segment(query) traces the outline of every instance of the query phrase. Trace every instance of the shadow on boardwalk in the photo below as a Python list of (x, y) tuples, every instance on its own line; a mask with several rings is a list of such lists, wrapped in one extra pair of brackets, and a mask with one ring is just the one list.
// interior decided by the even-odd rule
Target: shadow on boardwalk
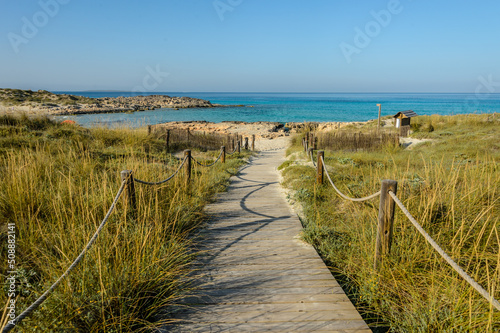
[(313, 248), (298, 239), (302, 228), (300, 221), (291, 211), (281, 192), (276, 168), (283, 160), (283, 151), (263, 152), (234, 177), (228, 191), (219, 196), (217, 201), (205, 208), (211, 219), (200, 233), (196, 251), (200, 254), (194, 265), (197, 289), (196, 294), (183, 300), (184, 308), (175, 315), (178, 324), (164, 328), (168, 332), (257, 332), (261, 331), (340, 332), (371, 332)]

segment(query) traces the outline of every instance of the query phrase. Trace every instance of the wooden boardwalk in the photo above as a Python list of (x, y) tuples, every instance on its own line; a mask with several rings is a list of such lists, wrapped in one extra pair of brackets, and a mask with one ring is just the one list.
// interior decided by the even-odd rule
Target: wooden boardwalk
[(280, 189), (277, 168), (284, 160), (284, 151), (262, 152), (262, 153), (240, 172), (239, 176), (234, 177), (228, 191), (219, 196), (216, 203), (209, 205), (206, 210), (212, 217), (206, 228), (202, 232), (203, 241), (200, 250), (204, 251), (198, 261), (200, 290), (187, 301), (189, 308), (176, 314), (176, 319), (181, 320), (180, 324), (165, 329), (169, 332), (259, 332), (268, 331), (293, 332), (372, 332), (356, 310), (314, 249), (298, 239), (302, 228), (300, 221), (291, 211)]

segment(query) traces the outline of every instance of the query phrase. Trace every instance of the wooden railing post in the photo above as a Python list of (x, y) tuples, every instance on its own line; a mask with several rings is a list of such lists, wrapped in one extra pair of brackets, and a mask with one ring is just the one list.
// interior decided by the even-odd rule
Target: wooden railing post
[(249, 142), (248, 137), (245, 137), (244, 144), (244, 149), (247, 150), (249, 149)]
[(310, 149), (309, 147), (307, 153), (309, 158), (307, 159), (310, 159), (313, 152), (313, 148), (310, 147)]
[(237, 152), (240, 153), (241, 151), (241, 147), (239, 139), (237, 142)]
[(256, 137), (254, 133), (252, 136), (252, 151), (255, 151), (255, 143)]
[(309, 145), (309, 133), (307, 133), (305, 137), (305, 144), (304, 151), (307, 152)]
[(150, 125), (148, 125), (148, 135), (150, 135), (152, 131), (152, 126)]
[(232, 152), (233, 147), (232, 149), (231, 141), (232, 143), (231, 138), (230, 134), (227, 134), (227, 146), (230, 152), (231, 150)]
[(185, 150), (184, 153), (185, 159), (186, 157), (185, 165), (185, 169), (186, 185), (189, 184), (191, 177), (191, 150)]
[(378, 220), (378, 226), (376, 244), (376, 250), (374, 268), (379, 269), (382, 263), (383, 257), (389, 254), (392, 242), (393, 228), (395, 205), (394, 201), (388, 192), (391, 191), (395, 194), (397, 193), (397, 181), (391, 180), (382, 180), (381, 185), (381, 189), (379, 209)]
[(165, 141), (166, 139), (166, 147), (167, 151), (169, 149), (170, 139), (170, 130), (167, 129), (166, 134)]
[(125, 181), (125, 193), (126, 199), (128, 203), (130, 211), (133, 217), (135, 217), (137, 212), (137, 207), (135, 189), (133, 174), (133, 171), (129, 170), (125, 170), (121, 171), (121, 182)]
[(318, 138), (316, 137), (314, 137), (313, 142), (313, 149), (316, 150), (318, 149)]
[(324, 173), (323, 166), (324, 151), (318, 151), (317, 156), (317, 183), (322, 185), (324, 176), (323, 178)]
[(226, 162), (226, 151), (225, 146), (222, 146), (221, 148), (222, 152), (221, 157), (221, 162), (224, 163)]

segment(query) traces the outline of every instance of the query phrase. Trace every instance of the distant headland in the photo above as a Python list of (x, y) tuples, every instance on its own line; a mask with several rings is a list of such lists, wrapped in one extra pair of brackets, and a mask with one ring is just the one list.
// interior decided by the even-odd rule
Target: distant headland
[(201, 108), (224, 107), (227, 105), (213, 104), (209, 101), (197, 98), (183, 97), (173, 97), (165, 95), (156, 95), (124, 97), (114, 97), (92, 98), (67, 94), (55, 94), (45, 90), (40, 90), (36, 91), (15, 89), (0, 88), (0, 114), (12, 114), (22, 112), (33, 115), (67, 115), (99, 113), (125, 112), (151, 110), (165, 108), (179, 109), (184, 108)]

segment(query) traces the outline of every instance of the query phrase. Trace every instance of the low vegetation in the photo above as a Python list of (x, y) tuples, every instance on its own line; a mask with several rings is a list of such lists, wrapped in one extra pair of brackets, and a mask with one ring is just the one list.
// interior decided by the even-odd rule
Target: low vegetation
[[(400, 209), (396, 208), (393, 247), (381, 270), (377, 271), (373, 268), (377, 226), (378, 199), (360, 203), (346, 201), (338, 196), (327, 182), (319, 186), (315, 184), (315, 173), (300, 144), (302, 139), (299, 135), (288, 152), (288, 161), (282, 166), (285, 186), (292, 189), (289, 199), (303, 206), (304, 239), (314, 245), (374, 330), (381, 332), (500, 332), (500, 314), (449, 266), (431, 247), (411, 224)], [(422, 116), (412, 120), (413, 138), (431, 139), (409, 149), (390, 143), (374, 150), (325, 150), (325, 160), (333, 180), (341, 191), (352, 197), (366, 196), (379, 191), (382, 178), (398, 180), (398, 196), (430, 235), (478, 282), (496, 298), (500, 300), (500, 114), (450, 116)]]
[[(136, 178), (148, 181), (163, 180), (177, 168), (179, 160), (165, 151), (165, 144), (163, 140), (147, 134), (147, 130), (113, 129), (85, 129), (75, 125), (58, 124), (45, 118), (30, 119), (0, 116), (0, 172), (2, 180), (0, 184), (0, 258), (7, 258), (7, 225), (13, 223), (16, 231), (17, 311), (18, 315), (50, 286), (68, 267), (83, 249), (106, 214), (121, 184), (120, 170), (133, 170)], [(224, 164), (219, 163), (209, 168), (194, 167), (190, 185), (186, 187), (183, 172), (166, 184), (153, 187), (136, 184), (138, 210), (136, 215), (128, 213), (127, 201), (121, 198), (114, 212), (93, 247), (74, 271), (64, 280), (39, 309), (21, 323), (15, 330), (25, 332), (133, 332), (149, 331), (167, 322), (169, 310), (183, 294), (189, 293), (188, 265), (192, 259), (189, 250), (190, 234), (203, 220), (202, 208), (216, 192), (223, 191), (230, 175), (236, 173), (246, 154), (235, 154)], [(196, 149), (192, 154), (200, 161), (214, 161), (219, 151), (202, 152)], [(7, 260), (1, 260), (0, 267), (4, 282), (8, 271)], [(6, 293), (2, 291), (0, 298), (2, 305), (8, 302)], [(5, 311), (2, 320), (5, 324)]]
[(321, 133), (317, 135), (317, 145), (323, 149), (334, 150), (347, 150), (351, 151), (366, 150), (374, 150), (379, 149), (389, 144), (394, 144), (399, 142), (399, 134), (393, 131), (387, 131), (379, 132), (375, 130), (360, 132), (356, 132), (345, 130), (343, 131), (338, 131), (327, 133)]
[(80, 104), (90, 104), (95, 103), (95, 99), (79, 96), (63, 94), (56, 94), (43, 90), (33, 91), (29, 90), (11, 89), (4, 88), (6, 89), (0, 89), (0, 104), (7, 106), (33, 105), (37, 106), (41, 104), (47, 106), (69, 105)]

